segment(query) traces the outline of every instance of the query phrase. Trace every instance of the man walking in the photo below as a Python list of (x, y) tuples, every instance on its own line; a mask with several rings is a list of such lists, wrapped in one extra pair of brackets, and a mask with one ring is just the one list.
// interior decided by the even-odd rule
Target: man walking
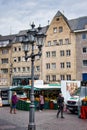
[(63, 116), (64, 102), (64, 96), (63, 98), (62, 93), (60, 93), (57, 99), (58, 108), (57, 117), (58, 118), (59, 117), (59, 113), (61, 113), (61, 118), (65, 118)]

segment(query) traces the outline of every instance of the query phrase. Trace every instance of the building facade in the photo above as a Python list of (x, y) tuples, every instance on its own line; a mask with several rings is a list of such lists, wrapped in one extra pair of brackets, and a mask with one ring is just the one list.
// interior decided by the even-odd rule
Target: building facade
[[(46, 40), (42, 50), (42, 58), (36, 57), (34, 66), (35, 80), (39, 79), (44, 81), (44, 83), (52, 83), (59, 82), (62, 80), (87, 80), (87, 17), (82, 17), (75, 19), (69, 20), (59, 11), (58, 11), (49, 25), (42, 27), (42, 32), (46, 34)], [(0, 36), (0, 87), (4, 86), (5, 87), (13, 85), (23, 85), (30, 84), (31, 80), (31, 59), (28, 59), (26, 63), (24, 55), (22, 48), (21, 40), (22, 41), (24, 36), (27, 34), (27, 30), (23, 30), (18, 33), (19, 34), (14, 35), (4, 36)], [(34, 49), (36, 53), (37, 51), (37, 47), (35, 44), (35, 48)]]

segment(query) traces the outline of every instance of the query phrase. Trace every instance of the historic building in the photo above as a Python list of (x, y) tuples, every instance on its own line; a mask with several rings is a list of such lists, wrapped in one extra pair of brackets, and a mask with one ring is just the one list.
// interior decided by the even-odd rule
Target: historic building
[(87, 17), (81, 17), (76, 19), (68, 20), (59, 10), (56, 15), (54, 17), (48, 29), (46, 34), (47, 34), (46, 42), (43, 50), (43, 74), (43, 80), (47, 83), (55, 81), (66, 80), (87, 80)]
[(11, 80), (12, 70), (12, 66), (11, 62), (12, 58), (11, 59), (12, 52), (12, 48), (11, 50), (12, 46), (12, 41), (15, 37), (15, 35), (10, 35), (6, 36), (0, 36), (0, 88), (5, 88), (11, 85)]
[[(42, 50), (42, 58), (36, 57), (35, 62), (34, 68), (35, 72), (35, 79), (40, 79), (44, 81), (44, 83), (53, 83), (58, 82), (62, 80), (87, 80), (87, 17), (82, 17), (75, 19), (68, 20), (60, 11), (58, 11), (49, 25), (42, 27), (42, 32), (46, 34), (47, 35), (46, 40), (44, 46)], [(19, 34), (14, 35), (4, 36), (0, 36), (0, 88), (5, 87), (7, 87), (11, 85), (22, 85), (29, 84), (31, 80), (31, 59), (28, 59), (27, 63), (25, 60), (24, 53), (22, 49), (22, 45), (21, 42), (24, 36), (27, 35), (27, 30), (23, 30), (18, 33)], [(37, 46), (34, 47), (35, 51), (37, 52)]]

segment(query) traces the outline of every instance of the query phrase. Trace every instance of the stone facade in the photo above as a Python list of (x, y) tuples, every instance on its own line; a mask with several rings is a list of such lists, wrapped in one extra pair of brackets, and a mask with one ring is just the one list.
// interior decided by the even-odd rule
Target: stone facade
[[(82, 80), (82, 75), (87, 72), (87, 52), (86, 54), (87, 48), (87, 38), (85, 38), (87, 35), (87, 31), (86, 26), (87, 22), (87, 17), (79, 19), (79, 18), (75, 20), (67, 20), (67, 19), (59, 10), (51, 22), (50, 25), (45, 28), (43, 27), (43, 32), (46, 28), (45, 34), (48, 36), (46, 36), (46, 40), (42, 50), (42, 58), (36, 57), (34, 67), (34, 73), (36, 77), (36, 79), (39, 79), (44, 81), (44, 83), (53, 83), (58, 82), (62, 80)], [(0, 36), (0, 43), (5, 40), (5, 41), (9, 39), (11, 40), (11, 42), (10, 46), (8, 45), (4, 46), (0, 46), (0, 79), (1, 77), (0, 84), (1, 88), (2, 86), (6, 87), (12, 85), (13, 79), (17, 79), (16, 80), (20, 78), (24, 79), (29, 78), (28, 80), (31, 80), (31, 59), (30, 59), (26, 62), (24, 57), (24, 53), (22, 49), (22, 46), (20, 42), (15, 40), (17, 38), (26, 34), (26, 31), (22, 31), (17, 34), (11, 39), (11, 35), (7, 37)], [(35, 45), (35, 53), (37, 53), (37, 48)], [(7, 53), (6, 53), (2, 51), (8, 50)], [(79, 20), (83, 23), (78, 23)], [(85, 48), (85, 50), (83, 53), (83, 48)], [(79, 26), (75, 25), (77, 24), (77, 22)], [(17, 84), (14, 85), (18, 85), (19, 80)]]

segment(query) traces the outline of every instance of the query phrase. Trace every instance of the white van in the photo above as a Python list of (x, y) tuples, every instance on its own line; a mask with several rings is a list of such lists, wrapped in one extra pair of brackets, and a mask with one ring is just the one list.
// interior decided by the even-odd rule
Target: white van
[(78, 112), (78, 104), (80, 91), (80, 88), (78, 88), (78, 89), (75, 93), (74, 95), (67, 99), (66, 105), (66, 109), (70, 111), (71, 113), (75, 113)]

